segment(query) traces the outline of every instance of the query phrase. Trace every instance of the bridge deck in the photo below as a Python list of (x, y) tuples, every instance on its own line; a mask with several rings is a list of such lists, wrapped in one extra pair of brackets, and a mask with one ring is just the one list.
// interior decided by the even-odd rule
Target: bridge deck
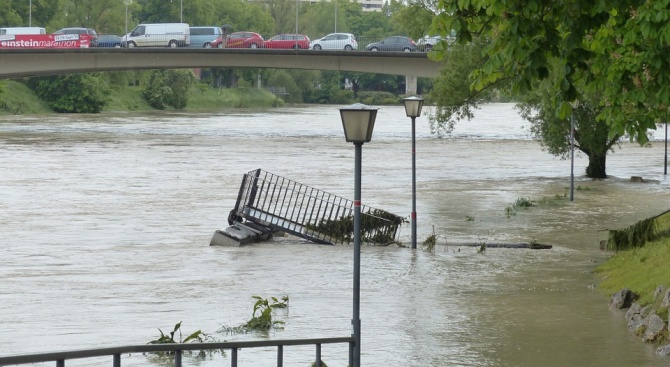
[(190, 68), (211, 67), (229, 68), (234, 67), (303, 69), (312, 70), (326, 70), (379, 73), (384, 74), (423, 77), (436, 77), (444, 64), (430, 60), (426, 53), (414, 52), (386, 52), (311, 50), (234, 49), (164, 48), (84, 48), (82, 49), (0, 49), (0, 78), (7, 78), (87, 72), (150, 69)]

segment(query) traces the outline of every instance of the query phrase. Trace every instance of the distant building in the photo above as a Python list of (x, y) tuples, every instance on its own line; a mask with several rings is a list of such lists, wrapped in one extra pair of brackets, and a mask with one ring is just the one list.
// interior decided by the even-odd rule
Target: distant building
[[(371, 11), (381, 12), (384, 4), (384, 0), (355, 0), (362, 5), (362, 10), (366, 12), (373, 12)], [(300, 0), (298, 1), (313, 3), (322, 1), (326, 1), (330, 2), (335, 0)], [(255, 0), (248, 0), (253, 1)]]
[(384, 0), (357, 0), (362, 6), (363, 11), (370, 12), (374, 11), (379, 12), (381, 12), (384, 4)]

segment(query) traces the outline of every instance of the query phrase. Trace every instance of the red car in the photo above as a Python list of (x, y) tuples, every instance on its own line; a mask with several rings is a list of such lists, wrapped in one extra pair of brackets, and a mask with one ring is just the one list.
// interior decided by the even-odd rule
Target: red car
[(263, 45), (264, 48), (279, 49), (309, 49), (310, 40), (308, 36), (300, 34), (282, 34), (274, 36), (270, 39), (265, 41)]
[(259, 34), (254, 32), (235, 32), (225, 37), (225, 44), (223, 38), (217, 38), (214, 42), (210, 43), (212, 48), (258, 48), (263, 47), (264, 41), (263, 37)]

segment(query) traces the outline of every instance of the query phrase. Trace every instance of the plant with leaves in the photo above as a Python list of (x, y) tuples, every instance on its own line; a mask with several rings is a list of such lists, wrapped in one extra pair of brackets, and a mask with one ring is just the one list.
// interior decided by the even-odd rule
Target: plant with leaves
[[(486, 42), (476, 37), (470, 44), (455, 44), (450, 47), (449, 66), (442, 69), (440, 75), (434, 84), (434, 88), (428, 96), (437, 104), (429, 119), (432, 132), (441, 135), (451, 132), (456, 122), (463, 119), (471, 119), (480, 104), (492, 100), (504, 100), (509, 93), (510, 88), (509, 79), (502, 79), (481, 89), (472, 89), (470, 80), (462, 75), (469, 75), (485, 65), (488, 59), (484, 52), (487, 46)], [(517, 106), (523, 118), (531, 123), (530, 130), (534, 137), (539, 139), (543, 148), (550, 153), (563, 159), (569, 158), (571, 150), (570, 132), (572, 114), (561, 117), (557, 114), (553, 99), (556, 94), (554, 88), (556, 78), (561, 78), (560, 74), (552, 72), (546, 79), (534, 81), (533, 89), (515, 97), (521, 101)], [(603, 110), (599, 105), (599, 95), (589, 92), (583, 84), (578, 84), (582, 94), (581, 104), (575, 107), (575, 148), (585, 153), (589, 159), (585, 174), (591, 178), (606, 178), (606, 160), (608, 152), (619, 142), (620, 135), (613, 133), (609, 125), (598, 120), (597, 116)]]
[[(149, 344), (168, 344), (179, 343), (200, 342), (204, 342), (204, 338), (206, 335), (200, 330), (195, 331), (189, 335), (184, 339), (182, 339), (181, 328), (182, 321), (178, 322), (180, 323), (175, 324), (174, 328), (169, 334), (165, 334), (160, 328), (158, 329), (161, 335), (156, 339), (149, 342)], [(178, 332), (179, 339), (175, 341), (175, 336)]]
[(600, 179), (607, 178), (606, 167), (607, 154), (619, 143), (621, 136), (614, 132), (608, 124), (598, 121), (597, 116), (602, 110), (598, 105), (598, 98), (587, 92), (582, 93), (582, 102), (573, 107), (573, 115), (562, 118), (556, 115), (551, 99), (554, 94), (550, 79), (539, 83), (540, 85), (524, 97), (522, 103), (516, 104), (522, 117), (531, 123), (530, 129), (533, 136), (540, 139), (543, 148), (550, 153), (563, 159), (570, 158), (572, 147), (570, 132), (574, 122), (574, 147), (588, 156), (588, 164), (585, 171), (587, 177)]
[[(188, 335), (186, 338), (182, 339), (181, 326), (182, 322), (180, 321), (169, 334), (164, 333), (160, 328), (158, 329), (161, 335), (156, 339), (149, 342), (149, 344), (177, 344), (192, 343), (196, 342), (200, 343), (209, 342), (217, 342), (214, 338), (198, 330)], [(150, 358), (155, 364), (172, 365), (174, 358), (174, 352), (156, 352), (150, 354)], [(196, 352), (190, 350), (182, 352), (187, 356), (195, 358), (197, 360), (203, 360), (216, 354), (225, 355), (224, 349), (218, 350), (201, 350), (196, 353)], [(178, 339), (175, 339), (175, 335), (178, 335)]]
[(272, 329), (277, 325), (281, 325), (285, 322), (272, 319), (272, 310), (275, 308), (287, 308), (289, 299), (288, 296), (284, 296), (280, 302), (276, 297), (271, 297), (273, 303), (271, 303), (266, 299), (259, 296), (252, 296), (256, 301), (254, 305), (252, 317), (245, 325), (246, 329), (265, 331)]
[(245, 323), (235, 327), (229, 327), (225, 326), (220, 329), (219, 332), (234, 333), (246, 333), (252, 331), (258, 331), (265, 333), (273, 329), (280, 329), (284, 322), (278, 320), (274, 320), (272, 314), (274, 309), (288, 309), (289, 297), (287, 294), (279, 299), (275, 297), (271, 297), (271, 301), (265, 298), (258, 296), (253, 296), (251, 297), (257, 301), (254, 304), (253, 309), (252, 318)]
[[(598, 120), (611, 126), (611, 135), (627, 135), (641, 143), (647, 142), (646, 129), (656, 129), (656, 123), (665, 119), (670, 101), (670, 62), (661, 51), (670, 45), (668, 22), (670, 15), (670, 0), (650, 1), (617, 0), (611, 1), (567, 0), (562, 1), (518, 0), (444, 0), (439, 2), (433, 26), (443, 37), (455, 30), (458, 42), (465, 44), (477, 38), (486, 39), (487, 45), (484, 50), (486, 57), (485, 63), (470, 74), (472, 89), (481, 90), (504, 79), (508, 81), (514, 94), (522, 95), (533, 89), (536, 81), (549, 78), (555, 72), (551, 102), (557, 117), (564, 118), (573, 112), (569, 103), (584, 98), (579, 88), (580, 84), (592, 93), (600, 92)], [(433, 54), (439, 57), (449, 57), (446, 50)]]
[(146, 101), (153, 107), (159, 109), (163, 109), (170, 107), (177, 109), (183, 109), (188, 104), (188, 93), (194, 82), (195, 78), (191, 70), (187, 69), (179, 69), (175, 70), (156, 70), (152, 72), (146, 85), (142, 93)]
[(28, 79), (28, 86), (56, 112), (71, 113), (100, 113), (109, 99), (110, 90), (106, 76), (103, 74), (89, 74), (72, 74), (60, 76), (35, 77)]

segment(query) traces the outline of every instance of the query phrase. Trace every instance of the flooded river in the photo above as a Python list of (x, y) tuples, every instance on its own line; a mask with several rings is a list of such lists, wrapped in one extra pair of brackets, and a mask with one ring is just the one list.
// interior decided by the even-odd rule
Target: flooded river
[[(289, 236), (242, 248), (209, 247), (214, 230), (225, 228), (244, 173), (258, 168), (339, 195), (353, 199), (354, 147), (344, 141), (337, 105), (255, 111), (229, 111), (217, 113), (163, 113), (0, 117), (0, 323), (0, 356), (146, 343), (181, 321), (185, 336), (199, 329), (219, 340), (343, 337), (351, 334), (352, 294), (352, 246), (317, 246)], [(667, 366), (670, 361), (629, 333), (622, 314), (607, 309), (608, 296), (591, 287), (599, 280), (592, 270), (608, 256), (597, 248), (607, 229), (623, 227), (670, 209), (670, 181), (663, 173), (663, 131), (656, 132), (650, 148), (624, 142), (608, 159), (609, 180), (593, 181), (582, 176), (588, 159), (578, 154), (575, 161), (575, 202), (550, 199), (567, 195), (571, 165), (542, 151), (510, 104), (485, 105), (473, 121), (459, 123), (453, 135), (440, 139), (430, 134), (426, 117), (417, 118), (417, 203), (419, 243), (435, 232), (439, 241), (434, 253), (395, 246), (363, 246), (361, 261), (362, 366), (500, 366), (519, 367), (608, 366)], [(362, 203), (408, 217), (411, 211), (411, 125), (402, 107), (380, 107), (372, 142), (363, 145)], [(222, 327), (240, 325), (251, 318), (255, 294), (264, 298), (290, 296), (290, 309), (274, 314), (285, 326), (266, 335), (230, 335), (219, 331)], [(460, 242), (531, 242), (554, 245), (551, 250), (493, 249), (478, 254), (476, 248), (456, 246)], [(244, 350), (239, 353), (240, 366), (274, 366), (274, 351)], [(285, 348), (285, 366), (308, 366), (313, 359), (313, 348)], [(330, 367), (347, 366), (346, 346), (323, 346), (323, 359)], [(510, 214), (505, 210), (521, 197), (547, 203)], [(146, 355), (122, 356), (122, 366), (152, 366)], [(109, 366), (110, 360), (74, 361), (68, 366)], [(219, 356), (207, 361), (184, 361), (199, 366), (228, 365)], [(402, 226), (399, 240), (409, 245), (410, 224)], [(643, 176), (645, 183), (632, 183), (629, 176)]]

